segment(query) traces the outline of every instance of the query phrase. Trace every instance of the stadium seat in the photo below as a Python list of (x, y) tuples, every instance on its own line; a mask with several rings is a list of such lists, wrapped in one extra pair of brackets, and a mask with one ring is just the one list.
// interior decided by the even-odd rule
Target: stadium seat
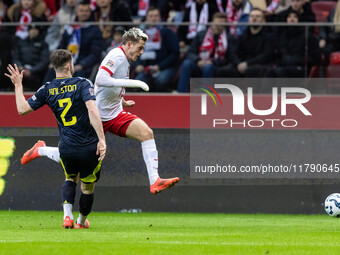
[[(311, 7), (313, 12), (314, 12), (316, 20), (316, 22), (324, 22), (328, 15), (331, 10), (336, 7), (337, 2), (335, 1), (316, 1), (311, 3)], [(315, 27), (315, 34), (318, 35), (318, 27)]]
[(325, 76), (327, 79), (326, 85), (326, 89), (328, 93), (336, 92), (340, 92), (340, 64), (338, 65), (329, 65), (326, 70)]
[(329, 13), (332, 9), (336, 7), (337, 2), (335, 1), (316, 1), (311, 3), (311, 7), (313, 12), (314, 12), (316, 20), (316, 22), (324, 22), (327, 17)]
[(330, 54), (330, 65), (340, 65), (340, 52), (334, 52)]

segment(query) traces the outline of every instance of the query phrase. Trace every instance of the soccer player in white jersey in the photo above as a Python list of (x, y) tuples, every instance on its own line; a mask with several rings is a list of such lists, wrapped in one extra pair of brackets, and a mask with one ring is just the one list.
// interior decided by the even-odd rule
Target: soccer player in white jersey
[[(145, 122), (135, 115), (123, 110), (123, 107), (131, 107), (136, 103), (131, 100), (125, 101), (123, 97), (125, 94), (125, 87), (139, 87), (146, 91), (150, 90), (148, 85), (142, 81), (129, 79), (130, 61), (134, 62), (142, 55), (145, 44), (148, 38), (146, 34), (138, 28), (132, 28), (124, 33), (122, 45), (110, 51), (104, 59), (101, 64), (95, 80), (95, 85), (96, 103), (100, 113), (105, 133), (110, 132), (119, 136), (135, 139), (141, 142), (144, 161), (146, 165), (150, 184), (150, 192), (156, 194), (165, 189), (169, 188), (179, 181), (178, 177), (167, 179), (161, 179), (158, 174), (158, 153), (155, 142), (153, 132)], [(58, 162), (59, 160), (59, 152), (57, 147), (48, 147), (41, 143), (37, 143), (23, 155), (22, 164), (26, 164), (38, 157), (42, 156), (46, 156)]]

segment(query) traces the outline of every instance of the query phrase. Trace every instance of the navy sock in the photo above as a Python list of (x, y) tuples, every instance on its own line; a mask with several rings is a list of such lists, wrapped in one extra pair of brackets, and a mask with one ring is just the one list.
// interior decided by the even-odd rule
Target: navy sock
[(62, 204), (68, 203), (70, 204), (74, 204), (75, 197), (76, 193), (76, 188), (77, 184), (75, 182), (71, 181), (64, 181), (63, 186), (62, 184), (62, 189), (61, 193), (62, 197)]
[(86, 216), (91, 212), (94, 199), (94, 194), (87, 194), (81, 193), (80, 199), (79, 202), (79, 211), (82, 215)]

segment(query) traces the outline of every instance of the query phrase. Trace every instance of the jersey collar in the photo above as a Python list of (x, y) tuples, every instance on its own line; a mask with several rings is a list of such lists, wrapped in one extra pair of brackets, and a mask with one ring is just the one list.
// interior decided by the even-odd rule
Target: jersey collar
[(126, 54), (123, 48), (122, 47), (122, 46), (117, 47), (120, 48), (123, 52), (127, 59), (128, 59)]

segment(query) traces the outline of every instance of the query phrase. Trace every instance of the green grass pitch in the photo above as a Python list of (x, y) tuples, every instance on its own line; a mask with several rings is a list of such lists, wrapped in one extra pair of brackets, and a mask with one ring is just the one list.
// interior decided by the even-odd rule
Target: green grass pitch
[(133, 214), (125, 213), (93, 212), (89, 218), (91, 224), (90, 229), (62, 229), (62, 212), (42, 211), (0, 211), (0, 254), (45, 254), (49, 255), (58, 254), (89, 254), (93, 255), (106, 254), (243, 254), (314, 254), (340, 254), (340, 219), (331, 217), (327, 215), (286, 215), (248, 214), (200, 214), (178, 213), (141, 213)]

